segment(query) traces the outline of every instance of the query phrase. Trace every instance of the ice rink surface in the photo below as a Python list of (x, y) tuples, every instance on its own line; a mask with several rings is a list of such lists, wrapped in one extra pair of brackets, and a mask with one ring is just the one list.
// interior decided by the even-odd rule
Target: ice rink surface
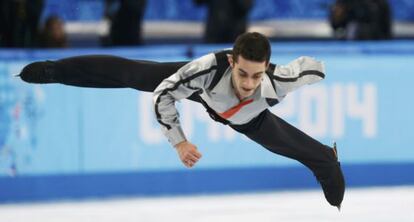
[(171, 198), (143, 198), (72, 202), (39, 203), (35, 204), (16, 204), (0, 205), (0, 222), (160, 222), (164, 221), (173, 222), (248, 222), (253, 221), (266, 222), (270, 221), (293, 222), (303, 221), (308, 222), (335, 221), (392, 222), (414, 222), (414, 186), (408, 187), (368, 188), (348, 189), (340, 213), (336, 208), (329, 206), (323, 197), (322, 190), (277, 192), (252, 194), (179, 197)]

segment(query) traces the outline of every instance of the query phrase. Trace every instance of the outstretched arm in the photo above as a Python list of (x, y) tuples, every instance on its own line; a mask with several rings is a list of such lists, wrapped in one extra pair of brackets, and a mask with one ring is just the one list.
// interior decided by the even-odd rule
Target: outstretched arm
[(277, 65), (274, 70), (273, 75), (271, 75), (272, 80), (274, 83), (278, 97), (281, 98), (285, 97), (287, 93), (291, 92), (302, 86), (307, 84), (311, 84), (317, 82), (321, 80), (325, 77), (325, 70), (323, 62), (318, 61), (313, 58), (305, 56), (303, 56), (294, 60), (286, 65)]
[(162, 131), (172, 146), (176, 147), (180, 158), (186, 166), (190, 167), (194, 165), (201, 156), (196, 149), (196, 146), (187, 141), (179, 121), (179, 115), (174, 103), (181, 99), (189, 97), (195, 93), (202, 93), (211, 81), (211, 73), (215, 71), (216, 67), (216, 62), (214, 54), (209, 54), (187, 64), (161, 83), (155, 90), (153, 100), (156, 117), (161, 126)]

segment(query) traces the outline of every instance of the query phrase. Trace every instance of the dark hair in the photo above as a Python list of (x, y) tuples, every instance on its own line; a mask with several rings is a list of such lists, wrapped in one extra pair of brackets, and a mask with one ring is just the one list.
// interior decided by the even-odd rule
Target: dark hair
[(233, 61), (236, 63), (240, 54), (244, 59), (259, 62), (267, 61), (265, 63), (269, 63), (271, 51), (270, 41), (263, 35), (257, 32), (250, 32), (239, 35), (236, 40), (233, 47)]

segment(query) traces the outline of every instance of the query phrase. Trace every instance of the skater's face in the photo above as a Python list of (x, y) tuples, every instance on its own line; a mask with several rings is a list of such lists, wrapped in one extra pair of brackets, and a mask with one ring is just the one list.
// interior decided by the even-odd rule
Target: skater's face
[(244, 59), (243, 57), (239, 55), (237, 61), (234, 61), (231, 56), (227, 57), (232, 68), (232, 80), (233, 88), (237, 97), (242, 100), (252, 95), (259, 86), (262, 80), (264, 74), (268, 65), (266, 61), (260, 62), (252, 61)]

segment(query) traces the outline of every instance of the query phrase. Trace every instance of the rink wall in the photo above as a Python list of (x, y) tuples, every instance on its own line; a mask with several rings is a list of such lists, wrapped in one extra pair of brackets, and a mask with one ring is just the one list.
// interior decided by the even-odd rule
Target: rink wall
[[(151, 106), (151, 94), (137, 92), (130, 89), (84, 89), (59, 85), (29, 85), (14, 77), (25, 64), (33, 61), (88, 54), (109, 54), (138, 59), (165, 61), (188, 60), (190, 55), (196, 57), (227, 46), (178, 46), (147, 47), (124, 49), (30, 50), (0, 50), (0, 202), (6, 202), (109, 197), (116, 196), (147, 196), (238, 192), (317, 188), (318, 184), (307, 170), (295, 162), (272, 154), (226, 127), (211, 121), (200, 105), (184, 101), (179, 104), (182, 125), (190, 140), (197, 145), (204, 157), (195, 168), (190, 170), (181, 165), (175, 152), (168, 144), (158, 128)], [(318, 84), (305, 87), (290, 95), (271, 111), (325, 143), (331, 144), (333, 140), (338, 142), (340, 156), (348, 186), (414, 185), (414, 150), (411, 145), (414, 107), (412, 103), (413, 87), (414, 42), (409, 41), (342, 43), (337, 42), (305, 43), (274, 43), (273, 48), (272, 63), (284, 64), (303, 54), (325, 61), (327, 78)]]

